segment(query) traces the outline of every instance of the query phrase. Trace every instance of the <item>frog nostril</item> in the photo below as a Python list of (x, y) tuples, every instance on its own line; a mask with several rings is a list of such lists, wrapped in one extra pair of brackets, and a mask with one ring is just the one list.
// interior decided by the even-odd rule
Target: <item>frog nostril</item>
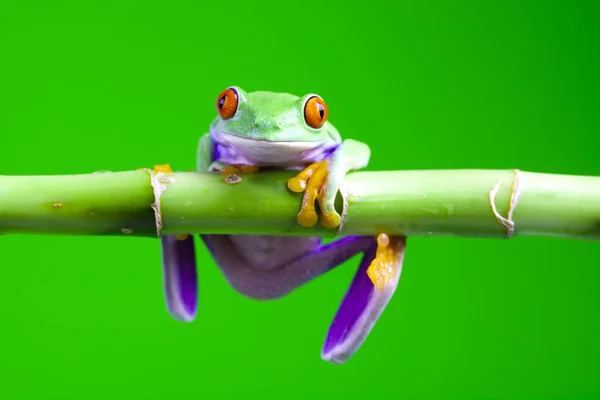
[(259, 129), (257, 130), (268, 129), (276, 129), (280, 130), (282, 129), (284, 125), (282, 121), (274, 121), (256, 120), (252, 120), (252, 125), (253, 129)]

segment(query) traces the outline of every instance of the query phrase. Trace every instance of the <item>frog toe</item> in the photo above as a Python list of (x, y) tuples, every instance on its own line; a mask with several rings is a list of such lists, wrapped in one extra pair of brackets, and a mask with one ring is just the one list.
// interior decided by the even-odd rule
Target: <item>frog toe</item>
[(341, 222), (341, 217), (335, 208), (335, 199), (339, 190), (339, 186), (335, 186), (332, 191), (332, 182), (329, 182), (321, 188), (317, 199), (321, 213), (320, 221), (325, 228), (332, 229), (338, 227)]
[(331, 179), (329, 172), (329, 162), (325, 160), (310, 165), (297, 175), (289, 179), (287, 184), (289, 189), (294, 192), (304, 192), (301, 209), (297, 216), (297, 220), (300, 225), (307, 227), (313, 227), (319, 220), (315, 207), (315, 203), (318, 203), (321, 214), (320, 220), (322, 225), (327, 228), (335, 228), (339, 226), (341, 221), (341, 217), (335, 209), (335, 200), (339, 187), (336, 179)]

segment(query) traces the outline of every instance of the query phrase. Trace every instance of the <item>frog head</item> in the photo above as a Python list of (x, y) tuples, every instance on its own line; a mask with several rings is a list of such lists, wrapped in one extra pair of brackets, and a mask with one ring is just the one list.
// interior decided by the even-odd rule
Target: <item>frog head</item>
[[(314, 161), (341, 141), (339, 133), (328, 120), (328, 108), (325, 102), (320, 96), (311, 93), (300, 97), (285, 93), (277, 93), (262, 91), (248, 93), (239, 87), (231, 86), (222, 92), (216, 99), (216, 107), (218, 115), (210, 127), (211, 138), (228, 153), (236, 153), (238, 157), (231, 157), (242, 163), (253, 165), (295, 165)], [(231, 159), (222, 161), (232, 163)]]

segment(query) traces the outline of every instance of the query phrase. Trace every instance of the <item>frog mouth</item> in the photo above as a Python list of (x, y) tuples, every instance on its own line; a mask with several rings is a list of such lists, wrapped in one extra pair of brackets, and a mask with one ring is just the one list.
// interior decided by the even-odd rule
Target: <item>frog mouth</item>
[(263, 139), (256, 139), (225, 132), (219, 132), (219, 135), (223, 142), (236, 146), (252, 146), (269, 148), (276, 147), (290, 147), (307, 150), (319, 145), (321, 142), (299, 141), (275, 141)]
[(216, 131), (212, 131), (211, 134), (214, 144), (215, 155), (213, 159), (229, 164), (243, 164), (250, 165), (271, 166), (292, 167), (299, 166), (318, 161), (331, 152), (335, 146), (329, 143), (305, 141), (274, 141), (249, 138), (229, 133)]

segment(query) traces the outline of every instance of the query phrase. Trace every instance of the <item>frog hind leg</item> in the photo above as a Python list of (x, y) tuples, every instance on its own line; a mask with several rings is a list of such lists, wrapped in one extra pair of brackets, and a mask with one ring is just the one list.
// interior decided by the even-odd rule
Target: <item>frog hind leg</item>
[[(163, 288), (167, 310), (174, 319), (186, 322), (194, 321), (197, 312), (198, 290), (197, 272), (194, 239), (193, 235), (184, 234), (180, 235), (171, 234), (160, 237), (162, 257), (163, 281)], [(197, 150), (197, 156), (196, 160), (197, 170), (202, 171), (208, 170), (212, 160), (214, 150), (210, 136), (207, 132), (200, 138)]]
[[(241, 251), (235, 240), (242, 239), (244, 247), (250, 238), (232, 237), (225, 235), (202, 235), (203, 240), (231, 287), (244, 296), (261, 300), (272, 300), (286, 295), (295, 289), (335, 268), (359, 253), (364, 253), (361, 262), (353, 280), (341, 303), (329, 329), (321, 354), (324, 360), (334, 363), (344, 363), (355, 353), (365, 340), (395, 292), (401, 272), (406, 240), (405, 237), (389, 237), (381, 234), (376, 241), (373, 237), (351, 236), (345, 237), (325, 245), (320, 245), (317, 238), (303, 238), (306, 242), (291, 237), (280, 245), (278, 255), (264, 255), (262, 259), (248, 256), (252, 247), (245, 247), (245, 251)], [(274, 258), (287, 255), (296, 251), (298, 255), (283, 261)], [(280, 237), (262, 237), (262, 240), (285, 240)], [(314, 249), (308, 250), (308, 239), (313, 240)], [(265, 251), (256, 251), (257, 257)], [(299, 251), (299, 246), (307, 246)]]
[[(302, 237), (275, 237), (212, 235), (201, 235), (203, 241), (231, 287), (239, 293), (247, 297), (262, 300), (271, 300), (283, 297), (295, 289), (318, 277), (367, 249), (374, 243), (372, 237), (351, 236), (345, 237), (324, 245), (320, 243), (320, 238)], [(269, 254), (257, 248), (255, 252), (246, 245), (252, 240), (256, 240), (256, 248), (262, 241), (279, 242), (277, 251)], [(244, 250), (240, 250), (241, 242), (246, 246)]]
[(321, 356), (324, 360), (338, 364), (346, 362), (358, 349), (365, 340), (392, 297), (396, 289), (401, 274), (406, 242), (406, 237), (387, 237), (387, 235), (379, 235), (377, 244), (365, 251), (357, 272), (331, 324), (322, 349)]
[(166, 235), (160, 238), (162, 254), (163, 276), (163, 285), (165, 298), (167, 309), (173, 318), (186, 322), (194, 321), (197, 310), (198, 288), (194, 239), (193, 235)]

